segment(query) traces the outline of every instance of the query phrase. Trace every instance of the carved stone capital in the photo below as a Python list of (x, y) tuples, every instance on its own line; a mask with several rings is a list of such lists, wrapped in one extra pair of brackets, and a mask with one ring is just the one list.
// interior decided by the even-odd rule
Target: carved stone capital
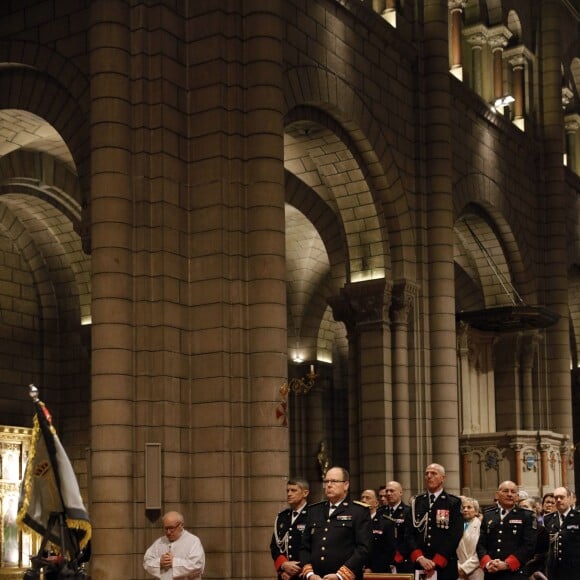
[(465, 7), (467, 3), (467, 0), (448, 0), (448, 7), (450, 11), (451, 12), (458, 11), (462, 11)]
[(478, 24), (477, 25), (466, 27), (463, 29), (462, 33), (468, 43), (474, 46), (474, 48), (480, 48), (487, 43), (488, 29), (484, 25)]
[(514, 70), (519, 69), (524, 69), (527, 61), (523, 55), (516, 55), (508, 58), (508, 61)]
[(529, 50), (526, 46), (522, 44), (518, 44), (505, 50), (503, 54), (504, 58), (508, 60), (513, 67), (525, 67), (527, 63), (534, 62), (535, 60), (535, 56), (533, 52)]
[(492, 50), (492, 51), (501, 50), (507, 46), (509, 40), (513, 34), (507, 27), (501, 25), (488, 29), (488, 42)]
[(565, 122), (565, 128), (566, 132), (572, 134), (576, 132), (580, 127), (580, 115), (576, 114), (569, 114), (571, 115), (566, 115), (564, 120)]
[(349, 332), (353, 331), (359, 324), (382, 323), (388, 321), (388, 311), (391, 304), (393, 283), (382, 278), (346, 284), (341, 290), (339, 296), (331, 297), (328, 302), (332, 309), (335, 320), (344, 322)]
[(394, 283), (392, 290), (392, 300), (390, 310), (391, 321), (395, 324), (406, 324), (410, 313), (418, 295), (418, 289), (417, 285), (409, 281), (404, 280)]

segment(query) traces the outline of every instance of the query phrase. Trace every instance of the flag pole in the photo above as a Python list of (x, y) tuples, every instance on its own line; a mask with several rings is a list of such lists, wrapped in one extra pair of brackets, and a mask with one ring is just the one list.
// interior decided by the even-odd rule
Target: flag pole
[[(39, 389), (33, 384), (29, 384), (29, 393), (34, 405), (34, 426), (30, 452), (21, 491), (19, 506), (18, 522), (43, 536), (42, 541), (36, 556), (31, 557), (32, 567), (27, 570), (23, 580), (38, 580), (42, 569), (64, 574), (68, 577), (82, 579), (86, 578), (83, 563), (89, 560), (90, 554), (91, 525), (81, 497), (76, 476), (66, 452), (59, 439), (48, 408), (39, 398)], [(55, 557), (48, 556), (46, 548), (49, 542), (60, 547), (60, 555)]]

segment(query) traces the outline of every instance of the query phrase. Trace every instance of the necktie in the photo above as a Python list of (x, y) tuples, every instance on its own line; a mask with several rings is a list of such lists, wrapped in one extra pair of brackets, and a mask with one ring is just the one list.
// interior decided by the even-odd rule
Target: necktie
[(389, 516), (393, 516), (394, 514), (394, 508), (390, 506), (388, 508), (388, 514)]
[(466, 531), (467, 530), (469, 526), (469, 522), (464, 522), (464, 531)]
[(501, 518), (503, 519), (507, 513), (507, 511), (506, 510), (502, 508), (501, 511)]
[(434, 504), (435, 500), (435, 496), (436, 495), (432, 494), (430, 496), (430, 507)]
[(292, 520), (293, 522), (295, 518), (296, 519), (299, 514), (299, 511), (293, 511), (292, 514)]

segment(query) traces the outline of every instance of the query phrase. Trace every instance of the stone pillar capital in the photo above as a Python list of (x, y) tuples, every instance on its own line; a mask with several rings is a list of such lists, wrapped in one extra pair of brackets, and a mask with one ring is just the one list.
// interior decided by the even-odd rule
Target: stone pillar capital
[(462, 33), (468, 43), (474, 46), (474, 48), (481, 48), (487, 41), (487, 29), (484, 25), (479, 24), (471, 26), (464, 27)]
[(467, 0), (448, 0), (448, 7), (451, 13), (452, 12), (458, 11), (460, 12), (464, 9), (467, 3)]
[(565, 116), (565, 129), (567, 133), (574, 134), (580, 127), (580, 115), (576, 114), (570, 114)]
[(515, 56), (510, 56), (508, 59), (509, 64), (511, 65), (514, 70), (519, 69), (524, 69), (526, 64), (526, 58), (522, 55), (513, 55)]
[(395, 282), (392, 288), (392, 298), (390, 310), (391, 321), (395, 324), (407, 324), (409, 313), (416, 299), (418, 292), (418, 287), (413, 283), (406, 280)]
[(504, 51), (503, 55), (514, 68), (519, 67), (525, 67), (527, 63), (535, 61), (535, 56), (533, 52), (529, 50), (526, 46), (522, 44), (517, 45), (509, 48)]
[(382, 279), (369, 280), (353, 283), (347, 283), (341, 290), (339, 295), (329, 299), (329, 304), (333, 311), (334, 318), (345, 323), (349, 332), (353, 331), (358, 325), (385, 322), (388, 318), (387, 314), (392, 301), (392, 282)]
[(502, 25), (488, 29), (488, 36), (487, 40), (493, 52), (504, 49), (512, 35), (511, 31), (506, 27)]

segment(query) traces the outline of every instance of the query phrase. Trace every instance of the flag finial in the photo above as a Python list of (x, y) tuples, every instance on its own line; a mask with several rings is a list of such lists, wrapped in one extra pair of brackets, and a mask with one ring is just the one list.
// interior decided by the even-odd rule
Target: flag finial
[(34, 384), (30, 384), (29, 387), (29, 395), (33, 400), (35, 403), (39, 401), (38, 393), (38, 389)]

